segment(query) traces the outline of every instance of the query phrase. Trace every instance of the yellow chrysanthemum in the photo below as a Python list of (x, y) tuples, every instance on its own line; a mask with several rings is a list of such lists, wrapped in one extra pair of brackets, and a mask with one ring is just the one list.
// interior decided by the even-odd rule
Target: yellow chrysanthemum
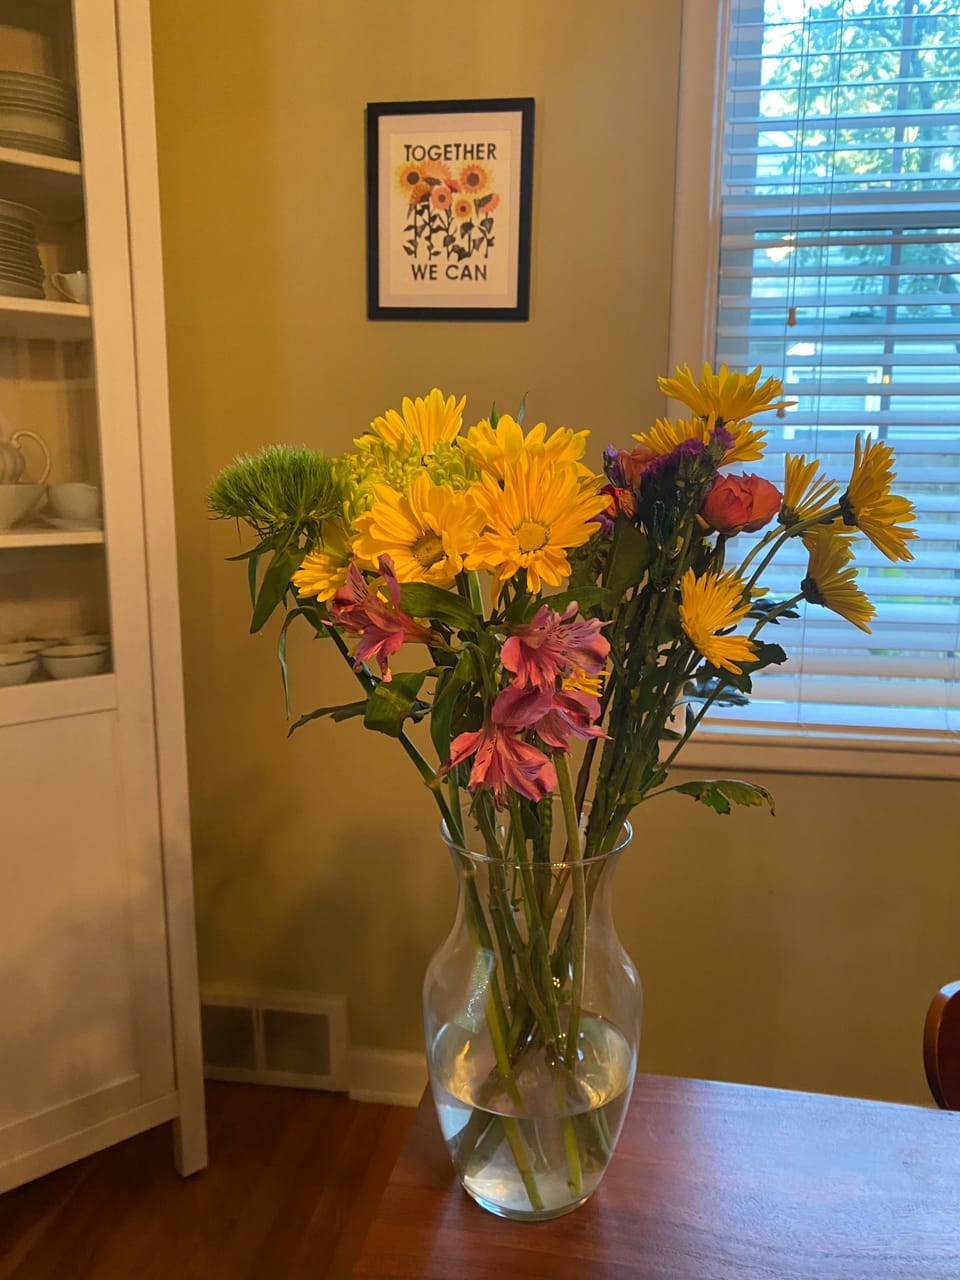
[(464, 557), (475, 545), (483, 523), (483, 514), (470, 499), (468, 490), (457, 491), (447, 485), (435, 485), (424, 470), (413, 479), (404, 494), (385, 486), (375, 484), (373, 505), (356, 519), (353, 549), (358, 558), (370, 567), (376, 567), (379, 557), (386, 554), (392, 558), (397, 579), (401, 582), (422, 581), (448, 588), (463, 567)]
[(596, 492), (597, 480), (591, 490), (584, 492), (576, 464), (554, 464), (526, 450), (510, 465), (506, 466), (502, 488), (495, 477), (487, 472), (467, 492), (484, 514), (487, 527), (466, 562), (468, 568), (489, 570), (494, 576), (494, 596), (498, 596), (503, 583), (523, 569), (530, 592), (540, 591), (542, 581), (558, 587), (571, 570), (566, 550), (583, 544), (599, 530), (593, 519), (607, 505), (607, 496)]
[(913, 506), (906, 498), (890, 493), (890, 487), (896, 475), (892, 467), (893, 449), (882, 441), (872, 441), (862, 446), (859, 434), (856, 440), (853, 469), (847, 490), (839, 500), (844, 523), (858, 528), (891, 561), (914, 559), (905, 542), (917, 536), (914, 530), (904, 526), (915, 518)]
[(785, 473), (783, 493), (779, 522), (788, 527), (826, 511), (832, 505), (839, 486), (820, 472), (820, 463), (816, 460), (807, 463), (805, 454), (795, 455), (787, 454), (785, 460)]
[(299, 568), (292, 576), (291, 580), (301, 596), (315, 596), (320, 603), (329, 600), (346, 581), (347, 568), (352, 558), (352, 553), (347, 532), (340, 520), (322, 520), (321, 529), (322, 544), (306, 555)]
[(830, 609), (868, 634), (871, 629), (867, 624), (877, 610), (856, 584), (856, 569), (849, 563), (853, 558), (850, 534), (838, 533), (830, 526), (814, 526), (800, 536), (809, 554), (807, 574), (800, 586), (806, 600)]
[(783, 389), (781, 380), (770, 377), (759, 383), (761, 367), (757, 366), (750, 374), (733, 372), (723, 363), (715, 374), (709, 364), (704, 364), (699, 383), (695, 383), (689, 366), (675, 367), (673, 378), (660, 377), (657, 383), (664, 394), (685, 404), (699, 416), (706, 417), (713, 413), (725, 426), (772, 408), (786, 407), (796, 402), (780, 399)]
[[(525, 434), (521, 426), (509, 415), (501, 415), (494, 429), (486, 418), (470, 428), (460, 439), (460, 447), (481, 473), (489, 473), (502, 482), (506, 468), (513, 466), (524, 452), (528, 452), (545, 462), (554, 464), (579, 463), (583, 456), (589, 431), (577, 431), (562, 427), (555, 429), (548, 438), (546, 424), (540, 422)], [(587, 468), (580, 466), (581, 474), (592, 475)]]
[(751, 661), (755, 655), (755, 643), (743, 635), (720, 635), (716, 633), (732, 628), (745, 617), (751, 607), (744, 584), (733, 571), (723, 574), (709, 573), (697, 577), (691, 568), (684, 573), (680, 583), (681, 602), (679, 608), (681, 625), (694, 647), (714, 666), (736, 674), (742, 672), (738, 663)]
[[(702, 418), (696, 418), (691, 421), (684, 420), (658, 419), (649, 431), (632, 435), (634, 439), (657, 454), (668, 454), (680, 443), (689, 439), (697, 439), (707, 445), (717, 424), (717, 416), (712, 413)], [(725, 452), (720, 465), (756, 460), (762, 457), (767, 431), (752, 428), (752, 422), (725, 422), (725, 429), (733, 438), (733, 443)]]
[[(384, 416), (375, 418), (371, 424), (371, 432), (392, 447), (407, 449), (416, 444), (423, 455), (431, 453), (438, 443), (452, 441), (460, 432), (465, 396), (456, 402), (454, 395), (445, 399), (440, 389), (434, 388), (427, 397), (411, 400), (408, 396), (402, 399), (401, 414), (391, 408)], [(360, 447), (363, 438), (354, 442)]]

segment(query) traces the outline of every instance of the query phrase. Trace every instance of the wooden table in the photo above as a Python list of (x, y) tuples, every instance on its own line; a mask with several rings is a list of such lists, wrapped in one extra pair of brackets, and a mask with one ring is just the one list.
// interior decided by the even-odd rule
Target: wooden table
[(728, 1084), (639, 1075), (621, 1141), (602, 1184), (591, 1200), (572, 1214), (541, 1224), (508, 1222), (481, 1210), (459, 1187), (443, 1145), (429, 1093), (425, 1095), (389, 1181), (354, 1272), (356, 1280), (513, 1280), (538, 1276), (548, 1280), (870, 1280), (960, 1280), (960, 1113)]

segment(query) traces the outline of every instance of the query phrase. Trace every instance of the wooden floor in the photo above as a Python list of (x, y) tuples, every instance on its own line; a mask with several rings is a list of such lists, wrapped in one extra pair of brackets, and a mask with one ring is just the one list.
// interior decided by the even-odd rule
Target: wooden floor
[(173, 1170), (170, 1130), (163, 1126), (0, 1196), (0, 1280), (346, 1280), (413, 1114), (410, 1109), (352, 1102), (344, 1095), (259, 1086), (208, 1083), (209, 1168), (187, 1180)]

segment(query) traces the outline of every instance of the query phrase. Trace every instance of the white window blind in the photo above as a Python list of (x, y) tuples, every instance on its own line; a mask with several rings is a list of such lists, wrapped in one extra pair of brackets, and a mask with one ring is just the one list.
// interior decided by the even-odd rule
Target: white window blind
[[(844, 488), (858, 431), (895, 446), (898, 477), (894, 489), (913, 500), (917, 513), (914, 561), (892, 563), (865, 541), (858, 546), (861, 585), (878, 609), (869, 636), (818, 605), (801, 606), (801, 619), (765, 629), (764, 638), (784, 644), (791, 660), (756, 677), (751, 705), (713, 718), (732, 727), (904, 742), (940, 748), (960, 740), (960, 126), (960, 0), (729, 0), (719, 159), (719, 272), (714, 358), (740, 370), (756, 366), (782, 378), (795, 407), (757, 420), (770, 430), (764, 462), (745, 466), (782, 484), (784, 452), (817, 456)], [(805, 572), (806, 555), (799, 540), (782, 554), (763, 584), (776, 597), (792, 596)]]

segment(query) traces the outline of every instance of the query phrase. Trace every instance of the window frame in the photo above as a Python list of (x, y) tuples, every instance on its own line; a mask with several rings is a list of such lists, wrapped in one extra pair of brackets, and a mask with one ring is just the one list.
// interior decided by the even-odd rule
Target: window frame
[[(685, 363), (694, 369), (714, 360), (716, 315), (719, 289), (721, 126), (722, 98), (732, 8), (730, 0), (682, 0), (673, 236), (673, 261), (668, 338), (669, 368)], [(781, 727), (765, 728), (738, 723), (736, 713), (720, 723), (707, 718), (677, 757), (677, 766), (688, 768), (912, 778), (960, 779), (960, 734), (955, 742), (935, 741), (905, 732), (873, 733), (853, 726), (832, 732)], [(683, 407), (671, 401), (670, 412), (683, 415)], [(739, 709), (749, 717), (749, 707)]]

